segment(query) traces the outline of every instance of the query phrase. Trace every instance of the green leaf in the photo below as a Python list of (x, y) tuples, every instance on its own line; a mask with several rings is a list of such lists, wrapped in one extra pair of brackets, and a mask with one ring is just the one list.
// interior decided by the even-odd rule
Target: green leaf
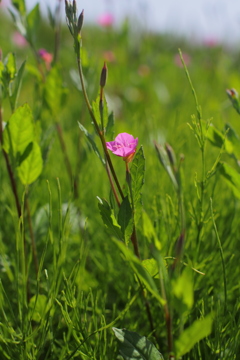
[(31, 319), (37, 322), (38, 322), (42, 321), (46, 312), (47, 302), (47, 298), (45, 295), (39, 294), (38, 295), (34, 295), (30, 300), (29, 305), (29, 307), (32, 311)]
[(54, 30), (54, 28), (56, 24), (55, 17), (52, 12), (50, 7), (48, 5), (47, 8), (48, 18), (51, 26)]
[[(98, 96), (96, 100), (92, 102), (92, 110), (97, 121), (100, 127), (101, 121), (100, 111), (99, 108), (100, 96)], [(108, 109), (106, 100), (104, 97), (103, 102), (103, 120), (104, 128), (108, 122)]]
[(39, 4), (37, 3), (34, 8), (30, 11), (26, 18), (27, 24), (27, 37), (32, 44), (35, 41), (36, 35), (40, 20), (40, 17)]
[(30, 142), (31, 143), (34, 139), (34, 134), (33, 119), (32, 112), (28, 104), (24, 104), (23, 106), (19, 107), (11, 117), (3, 133), (3, 138), (4, 150), (7, 152), (12, 151), (13, 156), (15, 157), (19, 154), (22, 154)]
[(25, 1), (23, 0), (12, 0), (12, 3), (14, 7), (18, 10), (21, 15), (24, 15), (26, 11)]
[(23, 161), (28, 157), (31, 152), (33, 148), (33, 142), (29, 143), (28, 145), (22, 154), (19, 154), (18, 159), (18, 165), (20, 166)]
[[(188, 309), (191, 309), (193, 305), (194, 297), (193, 285), (192, 272), (189, 268), (185, 268), (182, 273), (178, 278), (173, 280), (172, 285), (172, 289), (174, 294), (183, 304), (187, 306)], [(180, 307), (178, 301), (177, 303), (176, 310), (179, 310)]]
[(238, 135), (235, 131), (230, 124), (226, 124), (225, 127), (226, 132), (227, 130), (227, 136), (232, 145), (233, 149), (233, 153), (237, 159), (240, 159), (240, 139)]
[(126, 360), (163, 360), (161, 353), (157, 349), (145, 336), (141, 336), (135, 332), (132, 332), (125, 329), (112, 328), (116, 337), (120, 343), (119, 350), (122, 357)]
[(194, 346), (197, 343), (202, 339), (210, 335), (210, 334), (212, 330), (213, 316), (212, 314), (208, 314), (205, 318), (196, 320), (193, 324), (183, 331), (179, 338), (175, 343), (176, 352), (177, 354), (176, 358), (179, 358), (191, 350)]
[(13, 110), (14, 112), (15, 110), (17, 103), (20, 90), (22, 82), (22, 78), (24, 73), (24, 70), (26, 61), (24, 61), (18, 71), (14, 82), (14, 89), (10, 97), (11, 106)]
[(141, 146), (135, 156), (132, 163), (131, 170), (131, 181), (133, 200), (134, 214), (134, 218), (135, 224), (137, 224), (140, 218), (142, 211), (142, 192), (141, 194), (143, 183), (144, 185), (145, 164), (145, 159), (143, 151), (143, 147)]
[(142, 264), (147, 271), (148, 271), (151, 276), (155, 278), (159, 277), (159, 273), (157, 261), (153, 258), (149, 259), (147, 259), (142, 261)]
[(160, 295), (159, 291), (153, 279), (149, 273), (145, 268), (141, 262), (126, 245), (122, 242), (113, 239), (113, 240), (124, 255), (126, 259), (136, 274), (143, 283), (148, 291), (158, 300), (161, 305), (164, 305), (164, 301)]
[(111, 112), (108, 117), (108, 121), (107, 123), (105, 135), (106, 141), (112, 141), (114, 134), (114, 124), (115, 126), (114, 116), (113, 112)]
[(166, 151), (163, 146), (155, 143), (155, 148), (157, 152), (158, 157), (160, 162), (169, 176), (176, 190), (178, 190), (178, 184), (175, 177), (169, 158)]
[(146, 237), (149, 242), (150, 243), (154, 243), (156, 248), (159, 250), (162, 248), (161, 243), (158, 238), (151, 220), (145, 211), (143, 211), (142, 214), (142, 222), (143, 226), (142, 227), (143, 231), (143, 235)]
[(98, 197), (97, 197), (99, 201), (98, 205), (102, 219), (103, 221), (110, 233), (118, 239), (121, 240), (123, 240), (123, 236), (119, 224), (118, 224), (113, 211), (107, 201)]
[(128, 245), (130, 237), (131, 237), (133, 229), (133, 222), (132, 211), (128, 196), (126, 196), (122, 202), (120, 208), (118, 216), (118, 222), (121, 227), (122, 232), (125, 240), (126, 245)]
[(5, 64), (6, 71), (8, 75), (8, 81), (10, 81), (14, 79), (17, 71), (16, 68), (16, 62), (15, 55), (13, 53), (9, 53), (7, 57), (6, 66)]
[(101, 155), (99, 150), (93, 138), (93, 137), (87, 130), (79, 121), (78, 123), (79, 127), (82, 132), (84, 132), (85, 135), (88, 141), (91, 146), (92, 150), (94, 151), (101, 161), (103, 165), (105, 165), (105, 161)]
[(234, 195), (238, 198), (240, 198), (240, 174), (234, 169), (225, 163), (221, 163), (219, 167), (218, 168), (220, 173), (223, 177), (224, 179), (233, 191)]
[(205, 133), (205, 135), (207, 138), (212, 144), (213, 145), (219, 148), (224, 148), (224, 149), (227, 153), (232, 154), (233, 150), (233, 146), (231, 142), (227, 139), (226, 135), (225, 135), (214, 127), (213, 124), (210, 124), (210, 125)]
[(68, 90), (63, 85), (61, 74), (58, 68), (56, 67), (52, 67), (47, 76), (44, 89), (44, 100), (51, 113), (55, 119), (55, 121), (58, 114), (59, 116), (60, 111), (64, 105), (66, 101), (66, 97), (68, 93)]
[(32, 183), (38, 178), (42, 171), (43, 163), (42, 159), (41, 150), (39, 146), (36, 142), (33, 142), (33, 145), (32, 150), (24, 161), (22, 161), (20, 165), (17, 169), (18, 173), (18, 175), (22, 183), (22, 184), (27, 185)]

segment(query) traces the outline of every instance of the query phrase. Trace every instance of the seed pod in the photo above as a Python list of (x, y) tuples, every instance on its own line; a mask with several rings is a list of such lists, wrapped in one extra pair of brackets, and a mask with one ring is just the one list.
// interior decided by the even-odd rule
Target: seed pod
[(103, 88), (105, 86), (107, 78), (107, 69), (106, 62), (104, 62), (104, 66), (103, 66), (100, 78), (100, 87)]

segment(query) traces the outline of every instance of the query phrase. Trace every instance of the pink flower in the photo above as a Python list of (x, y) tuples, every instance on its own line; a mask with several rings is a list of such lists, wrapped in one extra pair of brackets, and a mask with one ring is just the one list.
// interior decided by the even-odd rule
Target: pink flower
[(131, 135), (127, 133), (121, 133), (119, 134), (118, 134), (114, 141), (108, 142), (106, 142), (107, 149), (108, 149), (114, 153), (112, 154), (114, 154), (121, 157), (127, 162), (131, 161), (135, 153), (137, 145), (138, 145), (138, 138), (134, 139), (135, 138)]
[(213, 37), (207, 37), (209, 38), (205, 38), (203, 41), (203, 45), (207, 47), (216, 47), (218, 44), (219, 43), (217, 38)]
[[(191, 62), (191, 57), (186, 53), (182, 53), (182, 56), (186, 66), (188, 66)], [(183, 65), (179, 54), (176, 54), (174, 58), (174, 60), (175, 64), (179, 67), (183, 67)]]
[(17, 31), (13, 33), (12, 39), (15, 44), (19, 47), (22, 48), (26, 46), (27, 46), (27, 42), (25, 38), (18, 32)]
[(115, 20), (113, 15), (109, 13), (105, 13), (107, 14), (104, 14), (100, 16), (99, 17), (97, 21), (99, 25), (103, 26), (104, 27), (108, 27), (112, 26)]
[(47, 69), (49, 70), (50, 68), (51, 63), (53, 59), (53, 55), (50, 53), (49, 53), (44, 49), (39, 49), (38, 52), (39, 57), (44, 61)]

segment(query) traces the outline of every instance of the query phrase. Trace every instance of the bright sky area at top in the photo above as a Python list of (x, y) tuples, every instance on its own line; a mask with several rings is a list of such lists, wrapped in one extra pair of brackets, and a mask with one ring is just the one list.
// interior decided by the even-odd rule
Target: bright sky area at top
[[(84, 8), (85, 21), (97, 22), (100, 16), (104, 14), (111, 14), (114, 20), (114, 23), (119, 24), (127, 17), (137, 26), (139, 26), (143, 29), (165, 32), (172, 32), (181, 35), (183, 34), (192, 40), (197, 39), (201, 41), (210, 41), (219, 42), (223, 41), (227, 44), (231, 44), (237, 46), (240, 44), (240, 0), (136, 0), (76, 0), (79, 12)], [(25, 0), (29, 10), (39, 1), (42, 12), (46, 13), (47, 5), (54, 9), (58, 0)], [(64, 18), (64, 0), (62, 0), (62, 13)], [(3, 4), (9, 3), (10, 0), (2, 0)]]

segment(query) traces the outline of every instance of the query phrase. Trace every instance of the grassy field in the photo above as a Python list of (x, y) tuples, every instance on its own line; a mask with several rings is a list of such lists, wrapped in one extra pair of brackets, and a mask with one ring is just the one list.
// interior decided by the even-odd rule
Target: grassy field
[[(58, 8), (50, 20), (41, 18), (37, 6), (27, 15), (23, 0), (17, 0), (12, 8), (12, 18), (1, 15), (0, 47), (2, 52), (0, 66), (0, 299), (0, 359), (32, 360), (107, 359), (138, 359), (229, 360), (238, 359), (240, 349), (239, 284), (240, 148), (240, 107), (237, 93), (226, 89), (240, 89), (240, 51), (220, 44), (194, 44), (173, 36), (135, 31), (127, 21), (119, 28), (82, 25), (71, 2), (67, 2), (68, 27), (58, 22)], [(128, 133), (139, 140), (132, 162), (114, 155), (105, 146), (120, 133)], [(105, 85), (104, 61), (109, 69)]]

